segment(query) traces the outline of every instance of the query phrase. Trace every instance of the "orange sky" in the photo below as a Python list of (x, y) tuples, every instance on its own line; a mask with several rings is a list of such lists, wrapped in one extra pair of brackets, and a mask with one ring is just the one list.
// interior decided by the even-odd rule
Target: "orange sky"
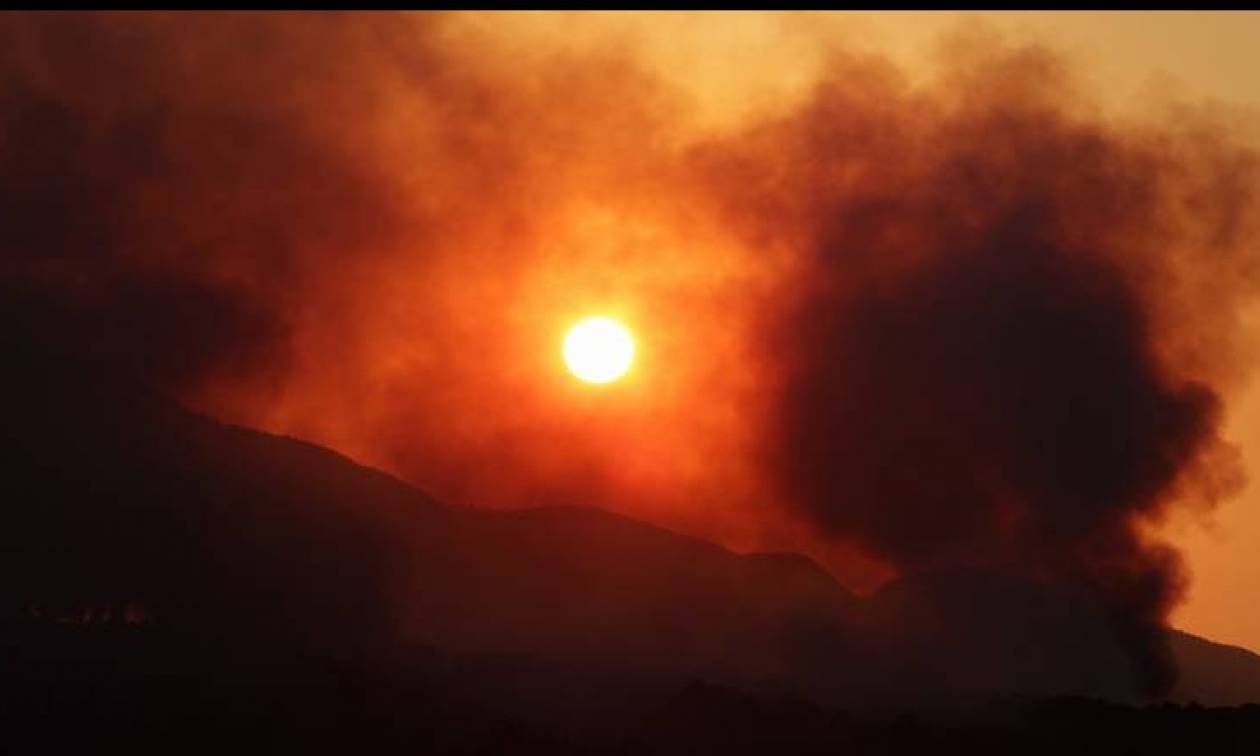
[[(1260, 173), (1245, 143), (1260, 147), (1259, 14), (464, 14), (426, 15), (27, 16), (0, 22), (0, 72), (15, 103), (9, 171), (42, 191), (21, 194), (14, 280), (70, 314), (64, 331), (221, 418), (312, 440), (399, 475), (452, 503), (498, 507), (562, 503), (598, 505), (742, 549), (805, 549), (854, 589), (871, 588), (894, 571), (992, 561), (1100, 589), (1145, 620), (1164, 616), (1176, 569), (1137, 535), (1133, 523), (1159, 519), (1171, 503), (1228, 489), (1231, 441), (1251, 478), (1260, 479), (1260, 384), (1244, 370), (1256, 326), (1236, 327), (1241, 301), (1255, 294), (1260, 213), (1248, 200)], [(1211, 511), (1181, 506), (1162, 527), (1185, 551), (1194, 582), (1174, 621), (1211, 638), (1260, 648), (1260, 617), (1245, 601), (1260, 585), (1258, 487), (1249, 488)], [(611, 387), (582, 385), (564, 371), (559, 342), (574, 320), (595, 313), (622, 318), (639, 338), (635, 369)], [(77, 223), (47, 223), (46, 204)]]
[[(594, 483), (610, 473), (602, 448), (625, 450), (617, 468), (636, 500), (622, 503), (593, 495), (604, 505), (744, 548), (778, 547), (811, 540), (797, 525), (759, 512), (768, 493), (743, 470), (763, 388), (756, 370), (733, 382), (749, 307), (723, 297), (745, 297), (775, 278), (773, 261), (748, 266), (747, 251), (692, 206), (684, 188), (663, 190), (676, 167), (660, 161), (671, 141), (706, 131), (720, 135), (803, 102), (834, 46), (888, 55), (914, 76), (928, 78), (945, 32), (1002, 33), (1008, 40), (1048, 44), (1068, 61), (1088, 95), (1116, 118), (1160, 117), (1175, 101), (1208, 108), (1253, 136), (1259, 122), (1260, 14), (1017, 13), (943, 14), (461, 14), (442, 39), (454, 49), (494, 49), (498, 54), (478, 65), (511, 69), (568, 59), (578, 62), (570, 82), (539, 80), (499, 101), (497, 116), (521, 119), (522, 143), (537, 163), (500, 173), (501, 187), (538, 170), (551, 172), (547, 185), (492, 190), (491, 202), (514, 203), (522, 190), (548, 224), (544, 238), (533, 228), (460, 227), (451, 233), (463, 254), (437, 259), (438, 277), (465, 282), (451, 296), (418, 304), (409, 261), (383, 279), (403, 281), (378, 301), (415, 308), (415, 313), (375, 312), (366, 316), (369, 353), (396, 355), (394, 366), (375, 360), (380, 397), (351, 393), (348, 406), (329, 406), (360, 380), (323, 363), (266, 410), (269, 427), (322, 440), (363, 459), (403, 473), (430, 468), (437, 450), (415, 442), (435, 406), (445, 408), (436, 437), (453, 441), (465, 456), (458, 465), (418, 481), (450, 499), (468, 502), (548, 501), (547, 493), (484, 469), (524, 464), (555, 484), (555, 501), (572, 501), (594, 490), (623, 490)], [(1255, 486), (1205, 519), (1180, 517), (1168, 527), (1185, 553), (1195, 582), (1173, 621), (1207, 637), (1260, 649), (1260, 613), (1249, 609), (1247, 597), (1260, 593), (1260, 500)], [(643, 342), (635, 372), (614, 394), (596, 395), (564, 379), (556, 348), (565, 326), (591, 310), (621, 316), (637, 329)], [(417, 315), (460, 323), (447, 337), (493, 346), (485, 364), (514, 364), (513, 372), (490, 380), (473, 365), (425, 370), (418, 339), (395, 325)], [(1260, 478), (1259, 388), (1228, 398), (1228, 437), (1240, 444), (1250, 477)], [(437, 212), (461, 214), (493, 180), (472, 193), (447, 167), (414, 180), (431, 186)], [(859, 584), (882, 569), (840, 549), (830, 564)], [(518, 276), (505, 278), (493, 250), (507, 243), (529, 251)], [(686, 97), (654, 96), (657, 85), (614, 63), (621, 53)], [(408, 379), (441, 397), (399, 408), (396, 392)], [(557, 85), (577, 94), (539, 123), (535, 98), (552, 97)], [(484, 413), (485, 391), (507, 392), (518, 398), (509, 410)], [(400, 156), (415, 147), (408, 119), (390, 119), (401, 131), (379, 135), (398, 140)], [(696, 386), (708, 386), (718, 402), (705, 412), (690, 408)], [(638, 90), (618, 106), (600, 99), (600, 87)], [(345, 341), (346, 333), (313, 326), (304, 338)], [(629, 143), (618, 143), (618, 119), (641, 122)], [(384, 443), (376, 430), (394, 423), (414, 429)], [(466, 316), (468, 308), (502, 309), (507, 313), (479, 322)], [(591, 446), (571, 447), (574, 432), (602, 439)], [(309, 355), (323, 355), (338, 347), (308, 341)], [(662, 145), (662, 153), (643, 152), (639, 140)], [(616, 155), (612, 161), (581, 162), (591, 154)], [(344, 370), (359, 370), (364, 363), (348, 358)], [(721, 481), (722, 500), (713, 499), (713, 481)], [(599, 59), (610, 61), (607, 71), (590, 67)], [(506, 170), (489, 156), (490, 171)], [(395, 83), (377, 81), (384, 93)]]
[[(803, 97), (823, 60), (821, 40), (841, 40), (845, 46), (888, 54), (914, 71), (927, 69), (943, 32), (981, 24), (1020, 40), (1046, 43), (1065, 53), (1087, 88), (1117, 117), (1139, 117), (1160, 112), (1171, 102), (1188, 102), (1216, 111), (1260, 142), (1260, 46), (1260, 13), (934, 13), (770, 14), (523, 14), (507, 24), (501, 17), (467, 16), (468, 24), (491, 36), (505, 32), (509, 45), (557, 44), (578, 51), (620, 44), (643, 53), (661, 76), (687, 86), (700, 106), (691, 116), (699, 125), (720, 130), (759, 112), (770, 111)], [(1211, 638), (1260, 649), (1260, 615), (1249, 599), (1260, 594), (1260, 561), (1254, 548), (1260, 541), (1260, 487), (1253, 485), (1205, 518), (1181, 517), (1168, 527), (1174, 541), (1184, 550), (1193, 578), (1187, 601), (1173, 614), (1176, 625)], [(1240, 445), (1249, 478), (1260, 479), (1260, 381), (1228, 398), (1227, 437)]]

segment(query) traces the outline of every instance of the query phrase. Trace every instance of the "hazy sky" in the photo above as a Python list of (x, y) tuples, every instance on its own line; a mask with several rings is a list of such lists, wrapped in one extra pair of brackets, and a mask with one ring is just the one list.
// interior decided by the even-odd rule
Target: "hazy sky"
[[(1185, 550), (1194, 583), (1173, 621), (1214, 639), (1260, 648), (1260, 615), (1247, 602), (1260, 591), (1260, 485), (1210, 508), (1243, 469), (1260, 481), (1260, 382), (1254, 375), (1255, 327), (1240, 321), (1259, 290), (1260, 170), (1259, 14), (853, 14), (549, 13), (15, 16), (0, 18), (0, 92), (8, 117), (1, 155), (15, 221), (0, 229), (12, 305), (40, 331), (132, 369), (217, 418), (312, 440), (399, 475), (451, 503), (493, 507), (595, 504), (738, 549), (805, 550), (858, 591), (903, 572), (999, 564), (1103, 595), (1129, 621), (1163, 620), (1185, 575), (1151, 526)], [(639, 338), (634, 369), (607, 392), (577, 385), (559, 359), (560, 339), (574, 320), (594, 313), (622, 318)]]
[[(663, 77), (687, 83), (704, 106), (699, 118), (717, 126), (741, 120), (747, 113), (803, 95), (822, 58), (820, 40), (842, 40), (846, 47), (892, 55), (912, 70), (929, 70), (942, 38), (961, 29), (988, 29), (1014, 39), (1043, 43), (1065, 54), (1076, 75), (1104, 106), (1123, 118), (1157, 114), (1174, 103), (1188, 103), (1217, 110), (1260, 144), (1260, 12), (1012, 12), (865, 12), (768, 15), (760, 13), (700, 14), (646, 14), (610, 13), (591, 16), (527, 15), (513, 33), (528, 41), (532, 32), (550, 40), (573, 31), (565, 43), (579, 49), (609, 44), (626, 44), (648, 50)], [(1227, 502), (1206, 518), (1180, 518), (1168, 528), (1185, 552), (1193, 578), (1188, 600), (1173, 614), (1176, 624), (1212, 638), (1260, 649), (1260, 612), (1251, 607), (1251, 599), (1260, 594), (1260, 485), (1251, 484), (1242, 495)], [(1260, 381), (1252, 380), (1251, 388), (1229, 397), (1227, 435), (1240, 445), (1249, 479), (1260, 480)], [(497, 25), (497, 19), (469, 18), (473, 24)], [(602, 26), (609, 30), (606, 38), (591, 30)]]

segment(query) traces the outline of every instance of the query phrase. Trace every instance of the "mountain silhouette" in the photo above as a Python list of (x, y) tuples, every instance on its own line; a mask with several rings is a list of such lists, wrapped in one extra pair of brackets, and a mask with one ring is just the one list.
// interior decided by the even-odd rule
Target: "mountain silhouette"
[[(1089, 603), (1016, 576), (984, 571), (907, 575), (865, 600), (852, 595), (806, 557), (790, 554), (741, 554), (615, 514), (582, 506), (493, 511), (444, 506), (410, 485), (311, 443), (218, 423), (89, 363), (27, 353), (6, 378), (6, 423), (0, 441), (4, 513), (0, 529), (0, 649), (10, 664), (9, 701), (23, 701), (28, 689), (54, 690), (50, 679), (85, 681), (96, 672), (318, 686), (341, 702), (371, 698), (365, 679), (429, 685), (449, 707), (523, 711), (560, 721), (596, 722), (600, 708), (649, 705), (661, 689), (692, 680), (759, 690), (783, 690), (834, 706), (962, 706), (997, 696), (1076, 696), (1123, 702), (1139, 701), (1125, 652)], [(1217, 707), (1260, 701), (1260, 656), (1169, 629), (1169, 645), (1182, 675), (1171, 699)]]

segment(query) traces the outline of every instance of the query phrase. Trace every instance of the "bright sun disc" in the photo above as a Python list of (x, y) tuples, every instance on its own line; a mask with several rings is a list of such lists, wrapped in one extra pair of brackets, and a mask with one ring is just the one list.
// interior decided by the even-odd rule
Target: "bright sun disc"
[(635, 348), (634, 341), (629, 331), (619, 321), (606, 317), (588, 317), (578, 322), (569, 329), (564, 340), (563, 351), (564, 360), (570, 371), (580, 380), (590, 383), (601, 384), (613, 381), (625, 374), (633, 359)]

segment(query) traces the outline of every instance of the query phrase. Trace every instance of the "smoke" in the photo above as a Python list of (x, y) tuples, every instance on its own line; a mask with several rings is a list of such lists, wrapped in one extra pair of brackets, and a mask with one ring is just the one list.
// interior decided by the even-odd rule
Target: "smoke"
[(780, 242), (801, 255), (781, 303), (770, 312), (766, 350), (783, 370), (768, 456), (791, 501), (824, 532), (851, 539), (905, 571), (973, 565), (999, 566), (1084, 591), (1108, 609), (1120, 634), (1132, 645), (1144, 687), (1163, 692), (1173, 680), (1155, 631), (1179, 597), (1185, 580), (1177, 554), (1144, 533), (1174, 500), (1195, 496), (1206, 505), (1230, 491), (1232, 457), (1219, 435), (1223, 400), (1213, 384), (1236, 354), (1215, 344), (1214, 362), (1179, 351), (1217, 339), (1255, 285), (1257, 157), (1208, 131), (1174, 124), (1154, 132), (1116, 128), (1075, 101), (1054, 57), (1041, 50), (956, 49), (938, 87), (912, 91), (879, 66), (851, 60), (824, 82), (808, 105), (733, 149), (704, 157), (718, 185), (732, 186), (729, 212), (765, 245)]
[[(1176, 553), (1149, 533), (1171, 506), (1191, 501), (1206, 507), (1238, 487), (1230, 449), (1219, 436), (1225, 393), (1244, 373), (1237, 314), (1255, 287), (1257, 159), (1214, 120), (1188, 109), (1145, 126), (1111, 120), (1075, 87), (1066, 62), (1049, 51), (960, 36), (930, 78), (916, 84), (889, 62), (823, 46), (818, 81), (770, 108), (765, 90), (733, 103), (721, 127), (699, 110), (694, 93), (623, 37), (584, 47), (582, 22), (518, 39), (511, 20), (435, 15), (9, 15), (0, 20), (0, 282), (9, 351), (68, 347), (124, 369), (221, 418), (313, 439), (399, 474), (452, 502), (501, 507), (557, 502), (601, 505), (740, 547), (806, 548), (852, 584), (899, 573), (971, 564), (1013, 570), (1085, 592), (1109, 610), (1154, 690), (1168, 682), (1154, 633), (1186, 581)], [(600, 394), (564, 376), (557, 349), (564, 327), (592, 311), (622, 316), (640, 336), (639, 361), (628, 381)]]
[[(288, 293), (300, 296), (309, 277), (339, 261), (317, 259), (326, 249), (364, 244), (378, 226), (389, 226), (389, 208), (314, 110), (328, 106), (321, 92), (302, 92), (304, 82), (339, 65), (318, 60), (318, 37), (332, 30), (333, 20), (314, 17), (290, 19), (298, 33), (281, 32), (279, 19), (34, 14), (7, 17), (0, 27), (0, 73), (4, 226), (0, 231), (5, 289), (37, 310), (38, 325), (5, 321), (14, 333), (51, 333), (164, 387), (184, 389), (211, 377), (285, 369), (296, 304)], [(308, 40), (308, 50), (292, 49), (297, 40)]]

